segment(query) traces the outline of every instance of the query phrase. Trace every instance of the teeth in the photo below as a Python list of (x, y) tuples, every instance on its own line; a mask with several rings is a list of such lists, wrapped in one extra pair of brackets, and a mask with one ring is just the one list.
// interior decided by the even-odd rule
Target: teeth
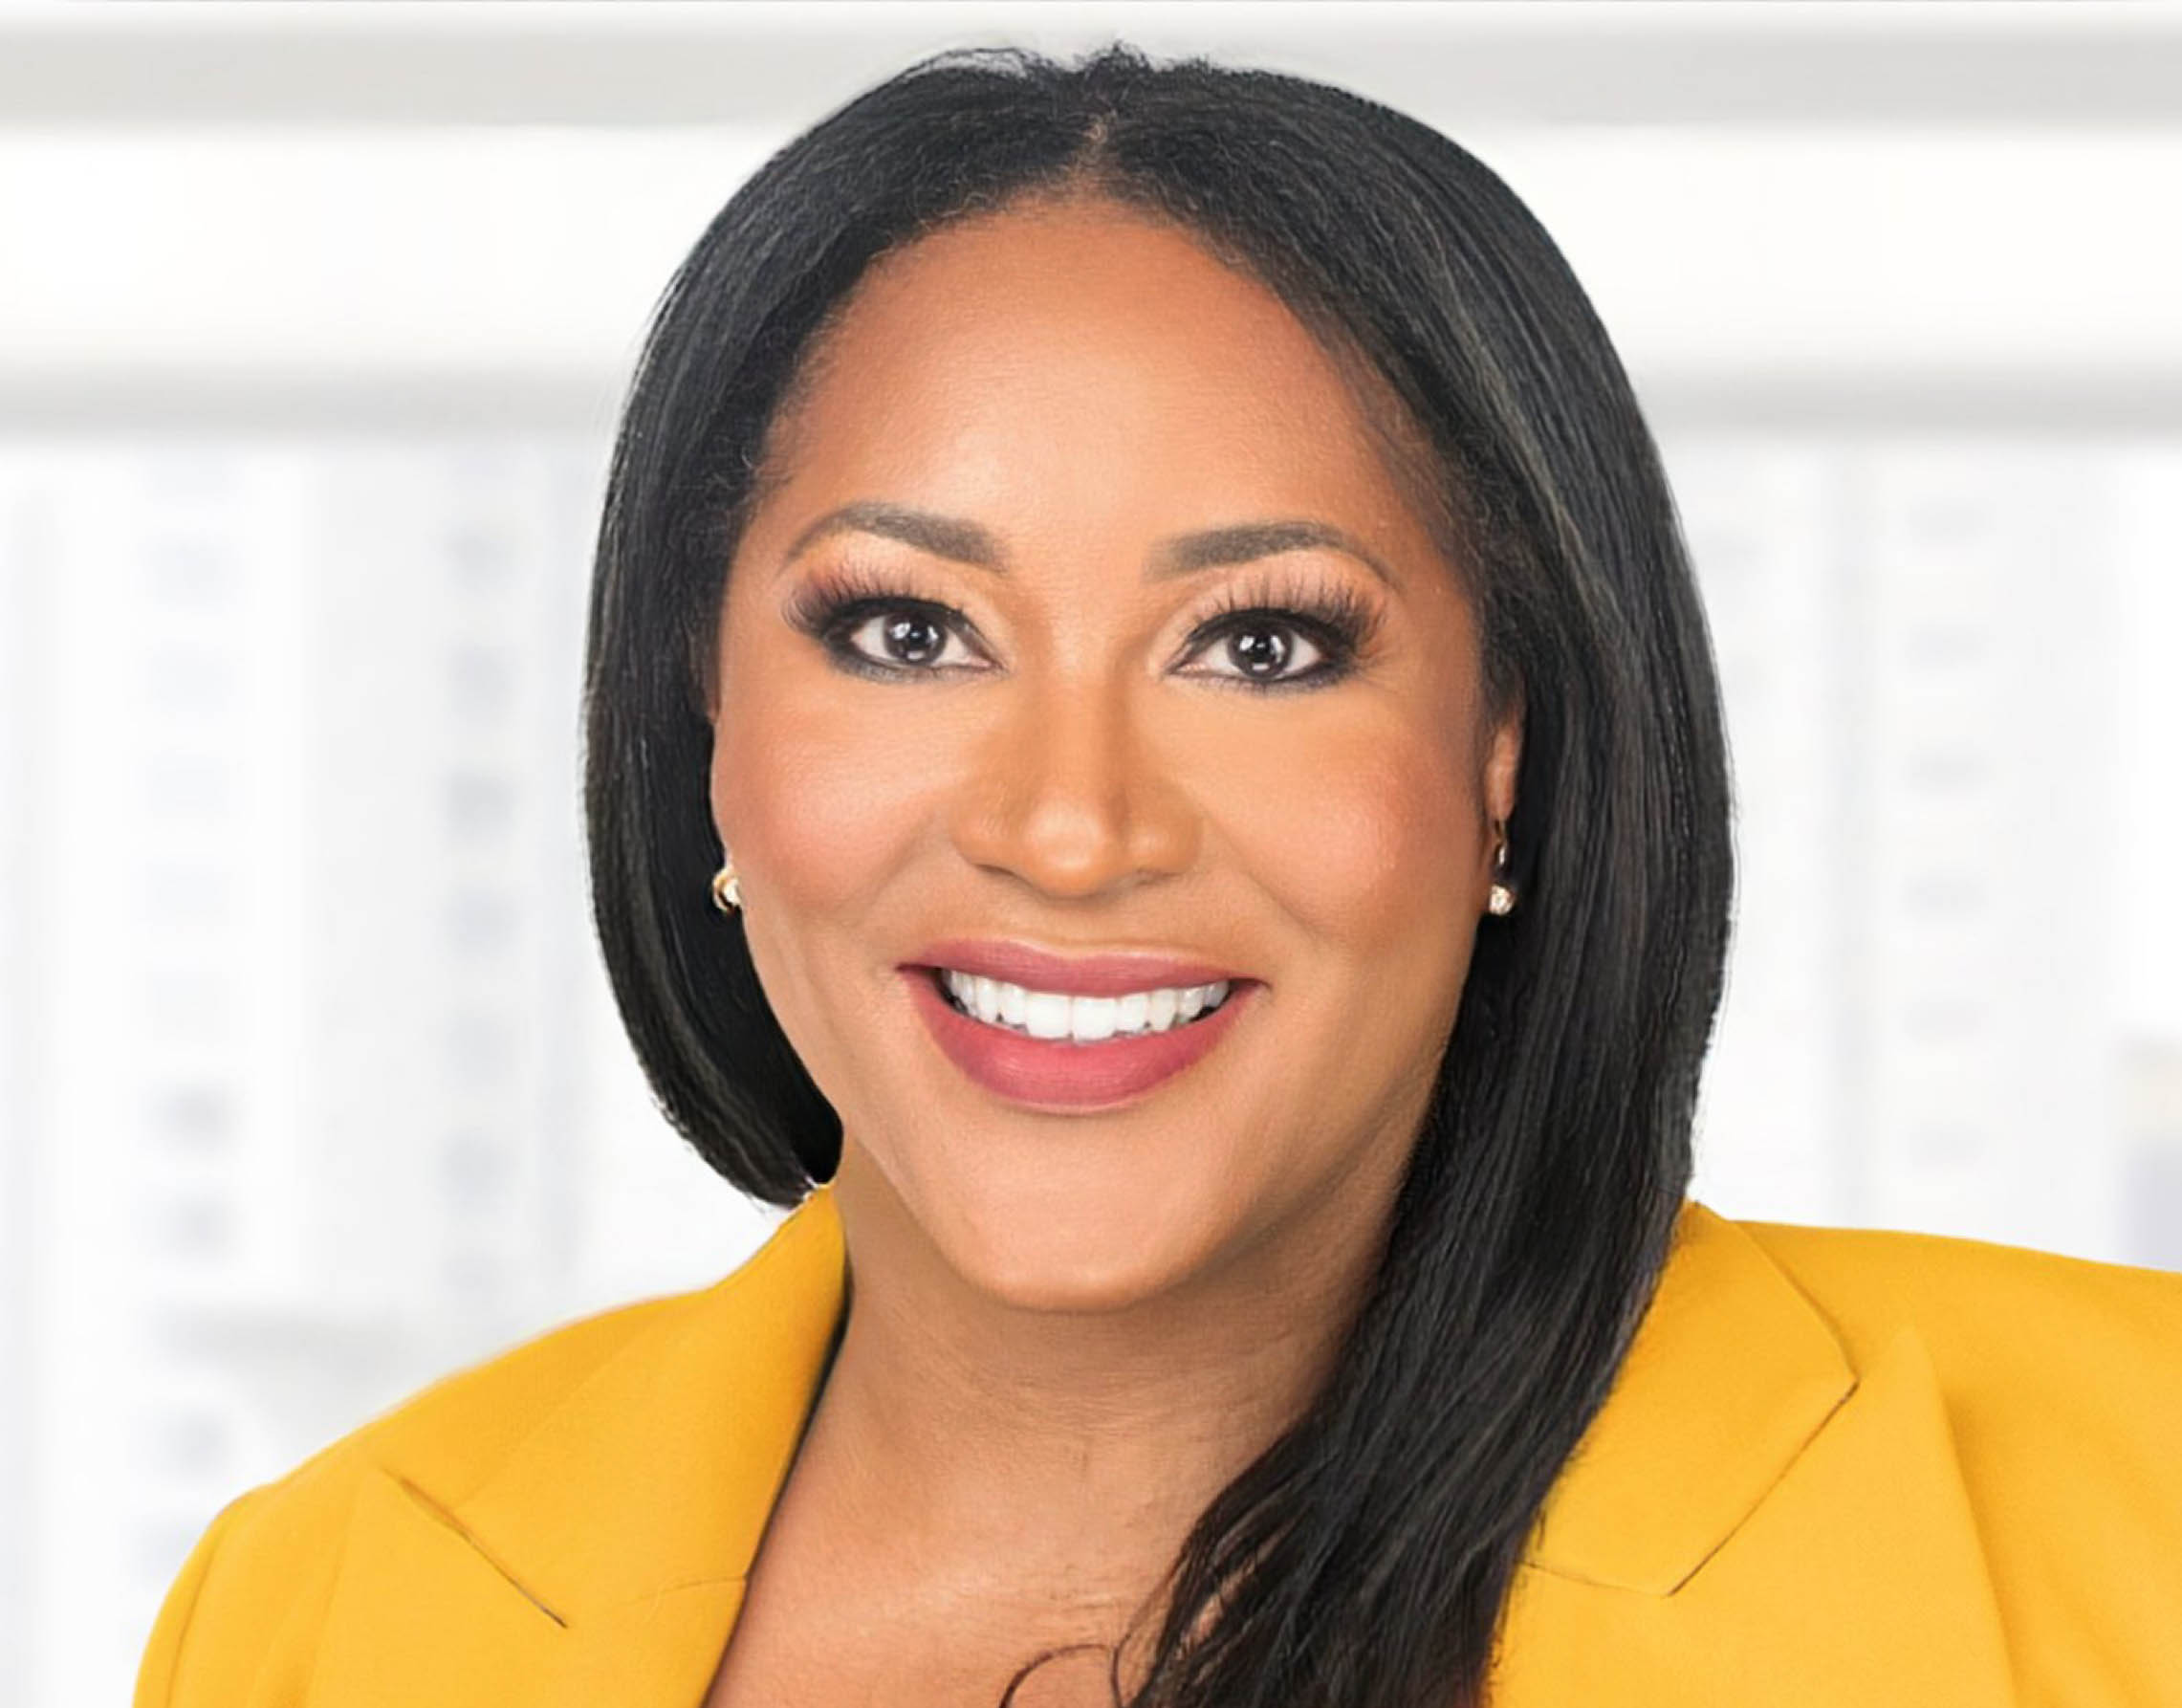
[(1026, 1029), (1033, 1038), (1056, 1040), (1067, 1035), (1070, 1029), (1071, 998), (1066, 996), (1043, 993), (1029, 993), (1026, 1003)]
[(1119, 997), (1096, 997), (1027, 990), (1020, 986), (949, 969), (941, 971), (942, 982), (961, 1010), (983, 1022), (1027, 1033), (1032, 1038), (1055, 1040), (1065, 1038), (1080, 1043), (1101, 1042), (1113, 1037), (1163, 1032), (1218, 1008), (1228, 996), (1231, 984), (1224, 980), (1205, 985), (1137, 992)]

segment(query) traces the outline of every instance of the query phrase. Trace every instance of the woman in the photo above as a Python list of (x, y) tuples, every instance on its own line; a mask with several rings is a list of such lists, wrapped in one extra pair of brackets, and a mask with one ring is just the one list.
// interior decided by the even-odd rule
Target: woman
[(1498, 179), (1440, 135), (1333, 88), (1112, 50), (1073, 67), (1009, 54), (942, 55), (877, 87), (788, 146), (733, 197), (679, 273), (654, 324), (617, 442), (590, 618), (587, 799), (598, 919), (622, 1015), (665, 1109), (721, 1174), (793, 1213), (755, 1258), (715, 1287), (579, 1322), (428, 1390), (221, 1514), (176, 1583), (145, 1660), (139, 1703), (1333, 1704), (2121, 1703), (2181, 1699), (2182, 1280), (1964, 1240), (1729, 1222), (1687, 1199), (1696, 1078), (1720, 989), (1731, 890), (1728, 772), (1709, 640), (1656, 453), (1607, 339), (1550, 240)]

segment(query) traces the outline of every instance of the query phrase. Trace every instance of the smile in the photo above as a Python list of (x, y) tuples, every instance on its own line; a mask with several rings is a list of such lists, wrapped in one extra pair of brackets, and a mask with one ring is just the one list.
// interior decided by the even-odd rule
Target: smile
[(1112, 1039), (1162, 1033), (1193, 1022), (1223, 1005), (1232, 988), (1227, 980), (1192, 986), (1157, 988), (1110, 996), (1095, 996), (1031, 990), (1021, 985), (946, 968), (932, 970), (956, 1011), (982, 1023), (1043, 1040), (1070, 1040), (1079, 1044), (1100, 1043)]
[(1084, 1112), (1110, 1109), (1139, 1098), (1204, 1061), (1240, 1025), (1261, 987), (1255, 979), (1146, 989), (1104, 997), (1042, 991), (927, 964), (902, 969), (912, 1003), (943, 1057), (973, 1084), (1012, 1104), (1034, 1108)]

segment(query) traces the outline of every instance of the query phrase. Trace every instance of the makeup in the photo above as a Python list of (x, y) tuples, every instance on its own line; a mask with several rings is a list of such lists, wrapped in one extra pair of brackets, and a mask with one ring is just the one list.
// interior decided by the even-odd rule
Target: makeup
[(1166, 1031), (1113, 1036), (1092, 1043), (1067, 1037), (1043, 1039), (971, 1018), (949, 1001), (932, 967), (911, 966), (901, 969), (914, 1006), (945, 1057), (971, 1081), (1011, 1103), (1036, 1107), (1087, 1111), (1117, 1106), (1143, 1096), (1203, 1061), (1247, 1019), (1261, 986), (1255, 980), (1234, 981), (1217, 1009)]

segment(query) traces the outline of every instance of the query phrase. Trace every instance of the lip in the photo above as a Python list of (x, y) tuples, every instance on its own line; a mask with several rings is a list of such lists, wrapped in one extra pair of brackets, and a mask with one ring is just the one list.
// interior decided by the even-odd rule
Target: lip
[(1235, 982), (1218, 1009), (1201, 1019), (1156, 1034), (1146, 1033), (1085, 1044), (1067, 1040), (1039, 1040), (981, 1022), (958, 1011), (941, 992), (937, 975), (927, 967), (911, 965), (902, 968), (913, 1003), (944, 1055), (971, 1080), (1002, 1098), (1027, 1106), (1080, 1111), (1106, 1109), (1133, 1101), (1206, 1058), (1233, 1030), (1261, 986), (1255, 981)]
[(940, 967), (997, 979), (1036, 991), (1095, 996), (1118, 996), (1140, 991), (1228, 981), (1232, 986), (1244, 983), (1244, 975), (1205, 961), (1144, 953), (1104, 953), (1080, 957), (1058, 955), (1022, 943), (994, 940), (948, 940), (928, 946), (902, 967), (918, 973)]

